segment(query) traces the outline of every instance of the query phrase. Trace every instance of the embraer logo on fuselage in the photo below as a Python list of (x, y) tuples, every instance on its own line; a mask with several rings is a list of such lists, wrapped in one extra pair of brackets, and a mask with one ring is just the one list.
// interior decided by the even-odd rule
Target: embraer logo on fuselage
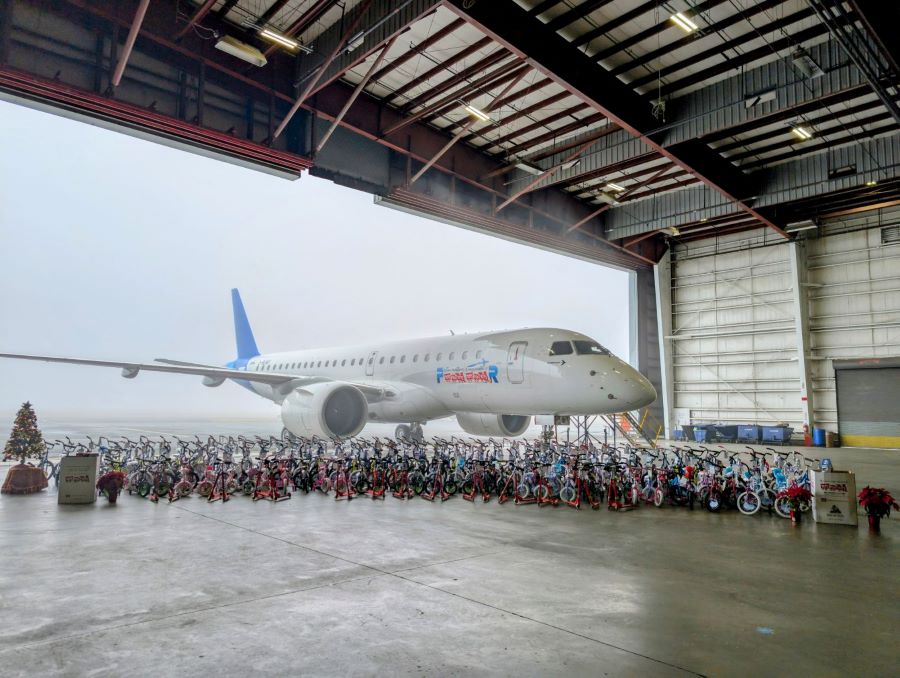
[[(496, 365), (487, 365), (487, 361), (483, 359), (481, 361), (465, 368), (436, 368), (436, 379), (438, 384), (445, 383), (499, 383), (498, 376), (498, 369)], [(483, 369), (486, 365), (488, 369)]]

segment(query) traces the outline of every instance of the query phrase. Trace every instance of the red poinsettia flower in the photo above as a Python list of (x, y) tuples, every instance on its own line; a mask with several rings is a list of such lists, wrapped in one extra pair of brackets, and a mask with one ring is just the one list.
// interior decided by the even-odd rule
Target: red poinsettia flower
[(891, 509), (900, 510), (900, 506), (885, 488), (873, 488), (867, 485), (859, 492), (858, 497), (860, 505), (863, 506), (868, 514), (883, 517), (889, 516)]

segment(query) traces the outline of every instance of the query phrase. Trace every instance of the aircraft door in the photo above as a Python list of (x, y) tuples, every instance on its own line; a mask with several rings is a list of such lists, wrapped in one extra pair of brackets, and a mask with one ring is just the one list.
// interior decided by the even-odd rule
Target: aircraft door
[(507, 375), (510, 383), (516, 384), (523, 383), (524, 379), (524, 368), (525, 350), (527, 346), (527, 342), (520, 341), (511, 343), (508, 350), (507, 369)]
[(365, 372), (366, 376), (373, 376), (376, 357), (378, 352), (376, 351), (372, 351), (369, 356), (366, 363), (366, 368)]

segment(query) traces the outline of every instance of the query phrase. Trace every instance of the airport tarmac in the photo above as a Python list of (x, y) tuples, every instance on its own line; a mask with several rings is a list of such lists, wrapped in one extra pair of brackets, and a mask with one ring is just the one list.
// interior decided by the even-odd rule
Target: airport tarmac
[[(860, 528), (805, 524), (798, 527), (776, 517), (645, 507), (629, 513), (473, 503), (456, 498), (445, 503), (358, 500), (337, 502), (330, 496), (309, 495), (274, 504), (237, 497), (225, 504), (189, 498), (169, 506), (123, 495), (117, 505), (57, 506), (53, 488), (34, 496), (0, 496), (0, 665), (4, 676), (183, 675), (534, 675), (608, 676), (727, 675), (895, 675), (895, 634), (900, 618), (897, 602), (900, 525), (892, 518), (877, 537)], [(838, 468), (855, 467), (859, 481), (900, 488), (897, 451), (829, 450)]]

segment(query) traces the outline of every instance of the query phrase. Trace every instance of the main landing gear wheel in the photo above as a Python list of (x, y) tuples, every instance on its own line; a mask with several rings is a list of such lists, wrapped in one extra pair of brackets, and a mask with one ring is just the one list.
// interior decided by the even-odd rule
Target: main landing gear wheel
[(395, 438), (400, 439), (408, 439), (420, 442), (424, 441), (424, 434), (421, 424), (414, 424), (410, 425), (400, 424), (395, 430)]

